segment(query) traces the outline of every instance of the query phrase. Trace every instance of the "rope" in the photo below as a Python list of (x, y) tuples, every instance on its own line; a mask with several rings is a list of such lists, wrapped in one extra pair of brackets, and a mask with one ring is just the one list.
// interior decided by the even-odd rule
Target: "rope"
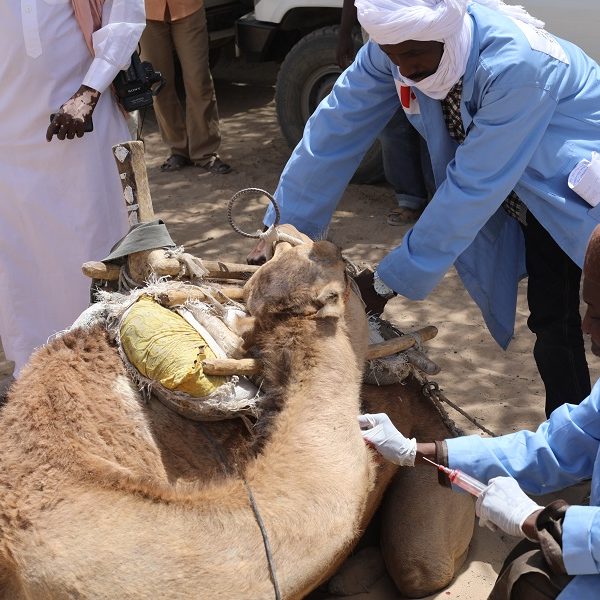
[(126, 265), (123, 265), (120, 270), (119, 274), (118, 287), (118, 291), (122, 293), (130, 292), (135, 289), (140, 287), (138, 283), (132, 279), (129, 273)]
[[(280, 600), (282, 598), (276, 573), (271, 547), (266, 529), (252, 491), (244, 476), (238, 472), (237, 475), (241, 478), (246, 490), (251, 507), (262, 537), (269, 570), (269, 575), (274, 589), (275, 599)], [(228, 471), (226, 460), (221, 448), (215, 439), (201, 423), (199, 423), (201, 432), (210, 444), (219, 461), (224, 474), (228, 476), (235, 473)]]
[(420, 352), (424, 352), (423, 342), (421, 334), (415, 331), (404, 335), (408, 335), (414, 339), (414, 343), (412, 347), (406, 350), (414, 349), (419, 351)]
[(464, 410), (447, 398), (442, 392), (437, 382), (430, 381), (419, 375), (415, 370), (415, 376), (422, 385), (422, 393), (427, 397), (432, 398), (445, 403), (458, 412), (483, 432), (492, 437), (498, 437), (496, 434), (482, 425), (473, 417)]
[(276, 576), (274, 562), (270, 545), (264, 522), (263, 522), (251, 489), (245, 478), (242, 476), (242, 480), (246, 489), (253, 512), (261, 533), (269, 568), (269, 573), (271, 581), (273, 585), (276, 600), (281, 600), (281, 594)]

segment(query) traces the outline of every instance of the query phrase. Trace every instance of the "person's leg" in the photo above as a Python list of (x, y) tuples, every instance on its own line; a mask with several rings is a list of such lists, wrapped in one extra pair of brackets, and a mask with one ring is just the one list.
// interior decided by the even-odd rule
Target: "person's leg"
[(156, 71), (160, 71), (166, 82), (160, 93), (155, 96), (153, 103), (155, 114), (163, 141), (170, 149), (170, 153), (175, 157), (183, 157), (183, 161), (175, 159), (170, 161), (173, 165), (172, 169), (168, 167), (169, 159), (165, 162), (166, 170), (176, 170), (189, 161), (188, 141), (183, 108), (177, 94), (175, 83), (174, 47), (172, 37), (172, 24), (158, 21), (148, 20), (141, 39), (142, 59), (151, 63)]
[(564, 252), (529, 211), (527, 217), (527, 226), (523, 227), (526, 247), (526, 264), (529, 278), (527, 294), (530, 313), (528, 320), (529, 329), (535, 334), (534, 357), (546, 391), (546, 416), (563, 403), (579, 404), (590, 392), (590, 379), (585, 353), (579, 308), (581, 270)]
[(428, 200), (432, 198), (436, 190), (435, 179), (430, 155), (428, 149), (426, 140), (420, 135), (420, 150), (421, 168), (423, 176), (423, 180)]
[(421, 137), (408, 120), (402, 108), (399, 108), (379, 136), (382, 149), (383, 165), (386, 179), (394, 190), (399, 209), (392, 212), (388, 220), (388, 224), (400, 224), (416, 220), (422, 211), (427, 201), (428, 194), (424, 179), (421, 161)]
[(527, 540), (522, 540), (511, 552), (507, 558), (500, 572), (497, 580), (487, 600), (554, 600), (571, 580), (571, 576), (553, 573), (544, 558), (539, 546)]
[(186, 119), (189, 142), (190, 159), (201, 166), (217, 154), (221, 140), (218, 111), (214, 87), (209, 65), (209, 46), (205, 10), (201, 8), (192, 14), (172, 24), (173, 38), (175, 46), (181, 65), (186, 95)]

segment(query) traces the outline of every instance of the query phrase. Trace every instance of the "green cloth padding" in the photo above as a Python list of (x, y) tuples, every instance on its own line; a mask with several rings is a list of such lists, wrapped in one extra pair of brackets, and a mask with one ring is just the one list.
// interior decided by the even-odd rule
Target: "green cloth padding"
[(101, 260), (101, 262), (112, 262), (117, 261), (131, 254), (142, 251), (167, 247), (174, 248), (175, 244), (172, 239), (163, 220), (158, 219), (153, 221), (138, 223), (131, 226), (127, 234), (122, 238), (112, 247), (109, 255)]
[(148, 296), (143, 295), (129, 310), (121, 322), (120, 333), (122, 347), (128, 359), (144, 377), (159, 382), (167, 389), (186, 393), (195, 397), (205, 397), (228, 380), (223, 377), (206, 376), (203, 372), (202, 360), (214, 358), (215, 354), (202, 337), (186, 320), (176, 313), (160, 305)]

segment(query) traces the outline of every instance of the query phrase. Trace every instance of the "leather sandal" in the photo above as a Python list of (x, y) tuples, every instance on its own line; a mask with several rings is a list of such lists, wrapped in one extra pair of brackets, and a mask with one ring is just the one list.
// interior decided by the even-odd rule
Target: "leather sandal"
[(397, 226), (411, 224), (417, 221), (423, 210), (421, 209), (414, 209), (406, 207), (399, 207), (392, 210), (388, 215), (386, 221), (388, 225)]
[(189, 159), (183, 156), (174, 154), (168, 157), (161, 166), (160, 170), (164, 172), (178, 171), (187, 166), (190, 166), (192, 163)]
[(198, 162), (194, 163), (196, 167), (200, 168), (205, 173), (210, 173), (214, 174), (223, 175), (228, 173), (232, 170), (231, 166), (224, 162), (217, 156), (212, 156), (206, 163), (202, 164)]

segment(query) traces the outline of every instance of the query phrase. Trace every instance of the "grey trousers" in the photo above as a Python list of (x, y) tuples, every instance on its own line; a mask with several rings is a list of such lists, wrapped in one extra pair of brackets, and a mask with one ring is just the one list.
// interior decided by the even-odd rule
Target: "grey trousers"
[[(217, 153), (221, 140), (218, 111), (214, 87), (209, 65), (209, 44), (205, 10), (201, 9), (184, 18), (173, 22), (148, 20), (141, 39), (142, 58), (150, 62), (166, 78), (166, 85), (154, 99), (154, 109), (163, 141), (169, 146), (171, 153), (182, 156), (200, 164), (204, 164)], [(180, 62), (186, 96), (185, 111), (178, 97), (175, 84), (175, 52)]]

